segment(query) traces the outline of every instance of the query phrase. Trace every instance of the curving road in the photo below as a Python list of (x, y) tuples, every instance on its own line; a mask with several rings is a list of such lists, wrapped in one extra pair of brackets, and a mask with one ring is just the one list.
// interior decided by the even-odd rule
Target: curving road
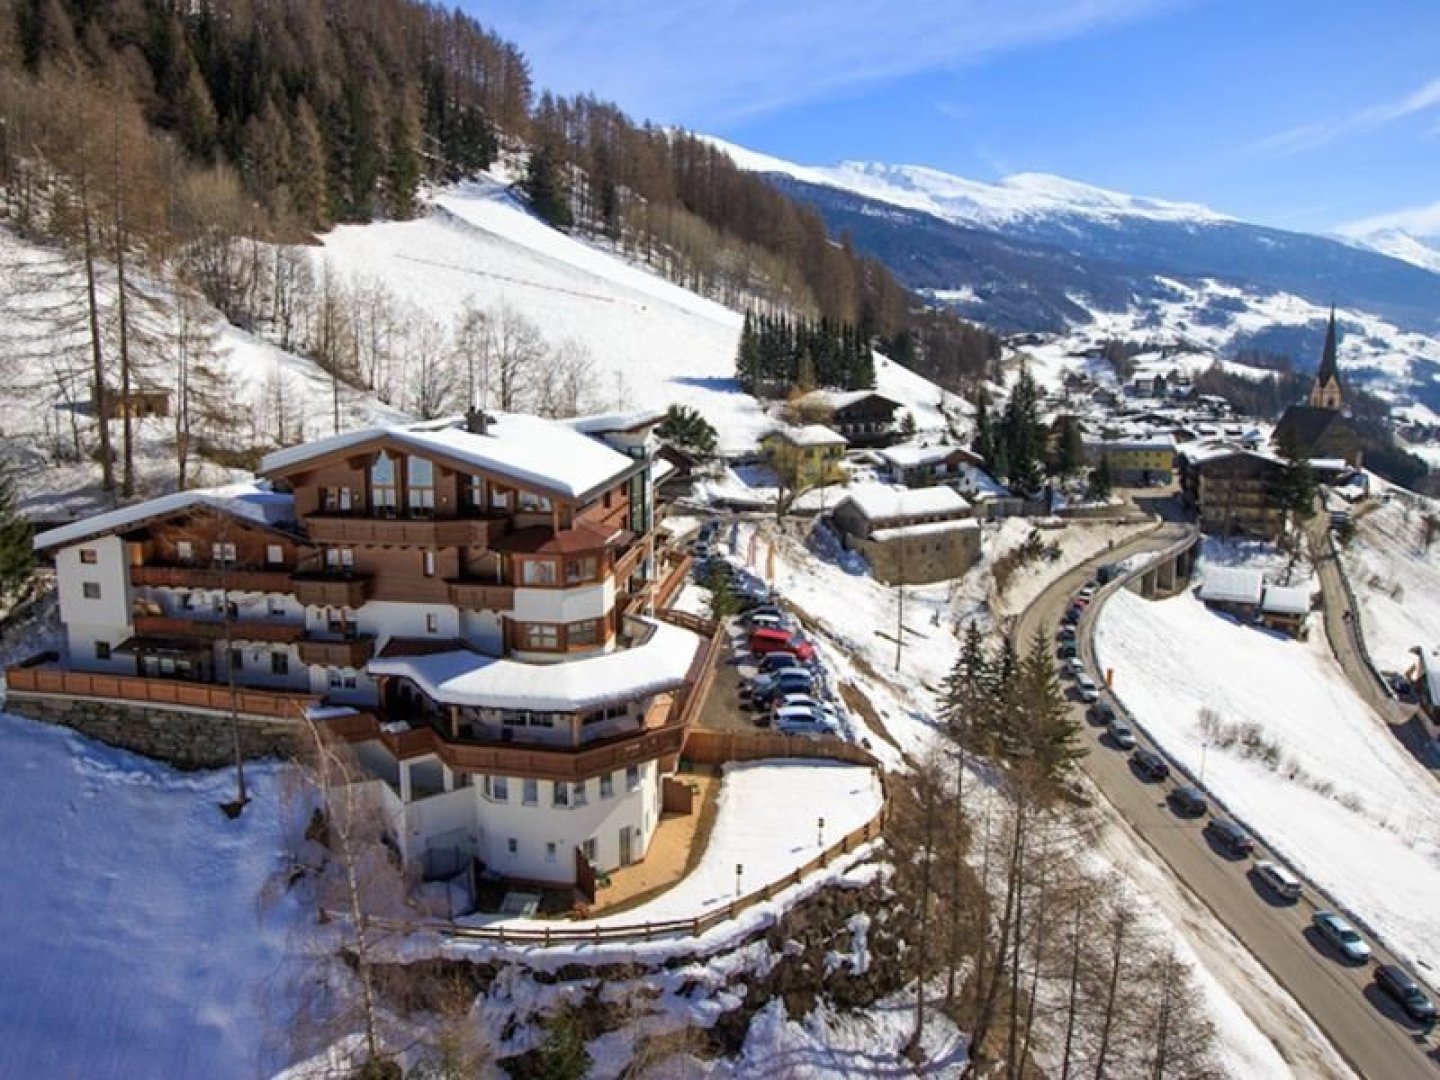
[[(1203, 830), (1204, 819), (1183, 819), (1167, 808), (1166, 793), (1174, 785), (1142, 782), (1129, 766), (1127, 754), (1100, 737), (1102, 730), (1086, 723), (1089, 751), (1080, 766), (1123, 818), (1249, 951), (1260, 961), (1329, 1038), (1340, 1055), (1362, 1076), (1383, 1080), (1417, 1077), (1440, 1078), (1440, 1051), (1371, 983), (1371, 965), (1348, 967), (1309, 930), (1319, 893), (1307, 883), (1305, 897), (1298, 904), (1276, 905), (1252, 878), (1249, 859), (1231, 861), (1213, 848)], [(1172, 522), (1065, 573), (1028, 607), (1013, 627), (1013, 640), (1024, 649), (1039, 626), (1052, 637), (1071, 598), (1101, 564), (1170, 548), (1193, 532), (1192, 526)], [(1090, 671), (1095, 672), (1092, 633), (1094, 614), (1118, 583), (1102, 588), (1080, 623), (1080, 653)], [(1378, 962), (1394, 962), (1394, 957), (1376, 946)], [(1272, 857), (1257, 844), (1256, 857)]]

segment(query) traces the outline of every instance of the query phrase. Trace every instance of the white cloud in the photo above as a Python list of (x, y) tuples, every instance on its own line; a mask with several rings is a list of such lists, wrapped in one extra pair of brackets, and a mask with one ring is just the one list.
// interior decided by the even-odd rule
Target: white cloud
[(1410, 116), (1440, 107), (1440, 78), (1435, 78), (1400, 98), (1362, 108), (1341, 116), (1298, 126), (1264, 138), (1250, 145), (1249, 149), (1257, 153), (1283, 155), (1316, 149), (1334, 142), (1370, 132)]
[(1407, 208), (1350, 222), (1339, 226), (1336, 231), (1347, 237), (1365, 237), (1385, 230), (1396, 229), (1414, 236), (1440, 239), (1440, 201), (1427, 205)]
[(1153, 14), (1191, 0), (921, 0), (829, 0), (824, 4), (781, 3), (774, 0), (619, 0), (604, 4), (571, 0), (476, 0), (472, 6), (477, 17), (517, 44), (533, 62), (538, 84), (565, 93), (588, 91), (617, 102), (636, 116), (718, 131), (743, 118), (840, 95), (850, 88), (926, 71), (972, 63), (988, 55), (1072, 37)]

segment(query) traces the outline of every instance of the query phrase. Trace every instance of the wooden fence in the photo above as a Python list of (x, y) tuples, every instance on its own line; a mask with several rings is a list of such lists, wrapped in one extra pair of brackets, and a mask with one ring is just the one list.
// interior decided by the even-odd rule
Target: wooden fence
[(198, 709), (227, 713), (232, 710), (245, 715), (298, 721), (308, 707), (318, 702), (319, 697), (238, 687), (232, 692), (228, 687), (177, 680), (82, 672), (51, 668), (22, 666), (6, 669), (6, 683), (10, 693), (31, 693), (93, 698), (180, 709)]
[(881, 764), (871, 753), (856, 745), (837, 738), (827, 737), (812, 738), (769, 732), (690, 729), (681, 753), (684, 759), (694, 764), (721, 764), (733, 761), (748, 761), (772, 758), (832, 759), (879, 769)]

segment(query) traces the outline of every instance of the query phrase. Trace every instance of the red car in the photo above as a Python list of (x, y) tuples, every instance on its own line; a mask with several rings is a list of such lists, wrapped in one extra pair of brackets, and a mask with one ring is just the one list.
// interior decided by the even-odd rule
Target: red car
[(801, 662), (808, 663), (815, 657), (814, 646), (802, 637), (785, 630), (767, 628), (754, 630), (750, 635), (747, 644), (748, 649), (754, 656), (759, 657), (775, 652), (792, 652)]

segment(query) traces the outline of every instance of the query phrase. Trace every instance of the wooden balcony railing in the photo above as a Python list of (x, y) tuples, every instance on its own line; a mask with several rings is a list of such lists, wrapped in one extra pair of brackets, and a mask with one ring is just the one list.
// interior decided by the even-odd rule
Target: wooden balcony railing
[(358, 742), (379, 739), (398, 760), (434, 753), (451, 767), (468, 772), (578, 782), (635, 764), (678, 754), (684, 741), (684, 727), (675, 724), (578, 749), (499, 743), (451, 742), (429, 726), (396, 733), (382, 730), (375, 715), (367, 713), (325, 722), (333, 734), (347, 741)]
[(618, 587), (623, 587), (627, 582), (647, 552), (649, 545), (642, 541), (638, 541), (615, 562), (614, 579)]
[(35, 693), (98, 698), (165, 707), (227, 712), (233, 708), (241, 714), (299, 721), (305, 709), (320, 700), (316, 696), (238, 687), (233, 693), (226, 687), (186, 681), (70, 671), (52, 668), (7, 668), (6, 677), (9, 694)]
[[(214, 619), (195, 619), (150, 615), (133, 616), (133, 625), (137, 634), (154, 637), (197, 638), (212, 641), (222, 640), (227, 636), (226, 622)], [(235, 641), (286, 643), (295, 642), (304, 635), (304, 627), (300, 624), (241, 619), (229, 622), (229, 637)]]
[(211, 566), (164, 566), (147, 565), (130, 567), (131, 584), (135, 586), (190, 588), (213, 590), (224, 588), (238, 592), (293, 593), (292, 573), (287, 570), (251, 570), (235, 568), (222, 569)]
[(298, 641), (297, 652), (302, 662), (309, 665), (358, 669), (362, 667), (373, 657), (375, 640), (372, 635), (359, 635), (351, 638), (333, 639), (306, 637)]
[(294, 574), (294, 592), (298, 600), (306, 606), (328, 606), (357, 608), (363, 605), (370, 596), (372, 580), (368, 575), (357, 574), (345, 575), (318, 573)]
[(515, 587), (479, 581), (469, 581), (462, 579), (453, 579), (448, 581), (450, 602), (458, 607), (478, 610), (503, 611), (510, 611), (514, 609)]
[(509, 529), (508, 518), (458, 518), (370, 517), (318, 514), (306, 517), (305, 528), (310, 540), (319, 543), (345, 545), (380, 545), (434, 547), (464, 546), (487, 547)]

